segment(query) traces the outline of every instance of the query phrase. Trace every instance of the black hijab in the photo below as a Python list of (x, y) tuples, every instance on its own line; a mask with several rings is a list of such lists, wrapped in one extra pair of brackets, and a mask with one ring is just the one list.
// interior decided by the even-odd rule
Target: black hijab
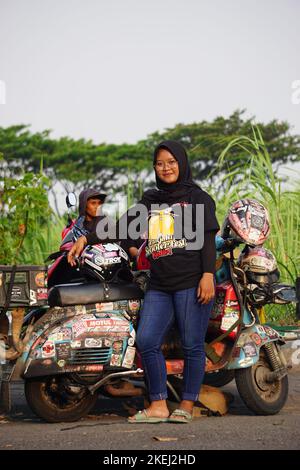
[(178, 200), (189, 196), (194, 189), (201, 190), (201, 188), (192, 180), (192, 174), (186, 151), (180, 143), (171, 140), (167, 140), (160, 143), (155, 149), (153, 163), (155, 165), (158, 154), (161, 149), (164, 149), (170, 152), (177, 161), (179, 166), (179, 175), (178, 180), (174, 183), (166, 183), (161, 180), (156, 173), (156, 183), (158, 190), (156, 189), (149, 190), (144, 193), (143, 198), (147, 203), (163, 203), (172, 204)]

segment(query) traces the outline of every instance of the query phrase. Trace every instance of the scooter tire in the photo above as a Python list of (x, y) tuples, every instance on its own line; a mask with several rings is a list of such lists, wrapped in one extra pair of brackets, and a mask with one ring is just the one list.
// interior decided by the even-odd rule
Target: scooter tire
[(65, 407), (59, 407), (45, 392), (48, 383), (51, 377), (40, 377), (36, 378), (28, 379), (25, 382), (25, 394), (28, 405), (37, 416), (50, 423), (63, 422), (73, 422), (78, 420), (88, 414), (97, 401), (97, 394), (93, 395), (89, 393), (83, 396), (81, 400)]
[(263, 352), (257, 363), (248, 368), (235, 370), (235, 379), (237, 388), (240, 395), (247, 408), (257, 415), (274, 415), (280, 412), (287, 400), (289, 387), (288, 382), (288, 375), (284, 376), (282, 379), (275, 381), (271, 384), (263, 380), (265, 369), (269, 372), (271, 371), (270, 367)]

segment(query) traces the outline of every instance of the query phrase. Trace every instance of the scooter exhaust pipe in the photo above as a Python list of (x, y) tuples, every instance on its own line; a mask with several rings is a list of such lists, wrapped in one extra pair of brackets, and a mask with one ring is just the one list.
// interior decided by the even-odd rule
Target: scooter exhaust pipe
[(113, 378), (127, 377), (139, 375), (139, 374), (143, 374), (144, 371), (142, 369), (138, 368), (137, 370), (131, 371), (126, 371), (113, 373), (106, 376), (94, 384), (87, 387), (91, 394), (94, 394), (97, 389), (98, 389), (106, 383)]

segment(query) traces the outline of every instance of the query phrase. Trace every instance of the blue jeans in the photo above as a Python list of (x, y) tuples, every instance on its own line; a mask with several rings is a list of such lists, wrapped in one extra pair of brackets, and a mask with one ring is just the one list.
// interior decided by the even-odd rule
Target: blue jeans
[(182, 399), (196, 402), (203, 379), (205, 368), (205, 354), (204, 343), (213, 301), (206, 304), (199, 303), (197, 299), (197, 287), (169, 293), (151, 289), (146, 292), (137, 333), (137, 346), (141, 355), (151, 401), (167, 399), (167, 375), (165, 361), (161, 348), (165, 335), (176, 319), (181, 339), (184, 356), (183, 387)]

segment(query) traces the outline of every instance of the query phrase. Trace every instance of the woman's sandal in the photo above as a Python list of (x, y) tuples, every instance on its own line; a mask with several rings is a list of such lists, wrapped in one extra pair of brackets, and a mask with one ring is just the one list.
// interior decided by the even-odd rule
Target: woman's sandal
[(153, 423), (168, 422), (169, 418), (165, 418), (159, 417), (148, 416), (147, 412), (144, 408), (144, 410), (140, 411), (136, 414), (128, 418), (127, 422), (133, 424), (140, 423)]
[(184, 410), (180, 409), (175, 409), (172, 413), (168, 419), (168, 422), (175, 423), (188, 423), (192, 421), (192, 415), (188, 412)]

